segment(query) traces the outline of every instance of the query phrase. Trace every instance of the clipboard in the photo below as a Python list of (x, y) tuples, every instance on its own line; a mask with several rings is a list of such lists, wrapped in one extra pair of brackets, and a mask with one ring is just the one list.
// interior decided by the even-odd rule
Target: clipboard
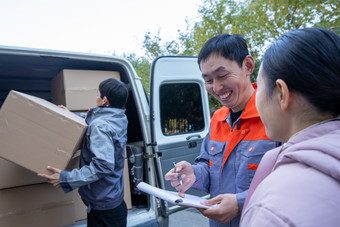
[(158, 198), (176, 205), (190, 207), (207, 209), (213, 207), (217, 206), (215, 205), (211, 206), (207, 206), (200, 203), (201, 202), (207, 200), (198, 196), (187, 194), (185, 194), (184, 198), (180, 197), (177, 192), (170, 191), (158, 188), (150, 185), (144, 182), (140, 182), (137, 186), (138, 189), (143, 192), (154, 196)]

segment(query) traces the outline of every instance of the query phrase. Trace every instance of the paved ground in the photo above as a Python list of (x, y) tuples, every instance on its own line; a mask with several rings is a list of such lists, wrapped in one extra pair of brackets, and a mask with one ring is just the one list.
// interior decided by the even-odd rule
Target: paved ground
[[(197, 209), (193, 208), (188, 208), (181, 211), (179, 211), (170, 215), (169, 220), (169, 227), (208, 227), (209, 223), (208, 218), (204, 217)], [(83, 221), (79, 221), (75, 224), (68, 227), (86, 227), (86, 220), (81, 220)]]
[(169, 218), (169, 227), (208, 227), (209, 223), (208, 218), (204, 217), (197, 209), (193, 208), (187, 208), (187, 209), (171, 214)]

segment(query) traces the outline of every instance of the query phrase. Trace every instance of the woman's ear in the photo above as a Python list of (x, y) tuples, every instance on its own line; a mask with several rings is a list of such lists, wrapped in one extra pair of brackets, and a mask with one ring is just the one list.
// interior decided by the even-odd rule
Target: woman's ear
[(284, 112), (287, 111), (288, 108), (290, 104), (291, 98), (291, 94), (286, 83), (281, 79), (277, 79), (279, 80), (276, 80), (276, 90), (277, 90), (276, 94), (279, 101), (280, 106), (282, 111)]

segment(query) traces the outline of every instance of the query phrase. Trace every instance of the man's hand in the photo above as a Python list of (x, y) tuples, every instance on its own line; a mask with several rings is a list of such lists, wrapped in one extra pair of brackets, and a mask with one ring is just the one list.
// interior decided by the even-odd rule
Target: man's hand
[[(169, 171), (165, 176), (165, 180), (169, 181), (170, 179), (172, 187), (175, 187), (178, 192), (179, 196), (184, 197), (184, 192), (190, 188), (196, 180), (195, 173), (194, 175), (194, 170), (191, 164), (185, 161), (182, 161), (176, 164), (176, 172), (174, 168)], [(178, 177), (179, 173), (182, 179), (182, 184), (180, 184)]]
[(61, 170), (60, 169), (49, 166), (46, 168), (54, 173), (50, 175), (44, 174), (40, 174), (39, 172), (38, 176), (46, 178), (48, 181), (48, 183), (52, 184), (54, 187), (59, 188), (60, 188), (60, 184), (59, 182), (60, 178), (60, 174)]
[(65, 110), (70, 111), (68, 108), (62, 105), (58, 105), (58, 107)]
[(223, 223), (227, 223), (228, 222), (239, 214), (240, 212), (235, 194), (221, 194), (223, 195), (219, 195), (212, 199), (202, 202), (202, 204), (210, 206), (211, 205), (217, 204), (217, 206), (212, 208), (206, 209), (198, 209), (203, 215), (209, 218)]

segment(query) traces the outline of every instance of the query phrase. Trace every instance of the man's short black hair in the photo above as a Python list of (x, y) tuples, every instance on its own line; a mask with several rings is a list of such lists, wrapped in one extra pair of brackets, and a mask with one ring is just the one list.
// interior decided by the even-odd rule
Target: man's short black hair
[(99, 86), (99, 91), (102, 99), (105, 95), (106, 96), (109, 102), (111, 107), (124, 109), (127, 102), (128, 96), (128, 90), (124, 83), (114, 78), (110, 78), (101, 82)]
[(209, 39), (203, 46), (198, 56), (198, 65), (201, 61), (205, 61), (211, 54), (217, 54), (223, 57), (232, 61), (236, 61), (241, 68), (244, 60), (249, 54), (248, 48), (245, 40), (242, 35), (235, 34), (229, 35), (231, 34), (220, 34)]

